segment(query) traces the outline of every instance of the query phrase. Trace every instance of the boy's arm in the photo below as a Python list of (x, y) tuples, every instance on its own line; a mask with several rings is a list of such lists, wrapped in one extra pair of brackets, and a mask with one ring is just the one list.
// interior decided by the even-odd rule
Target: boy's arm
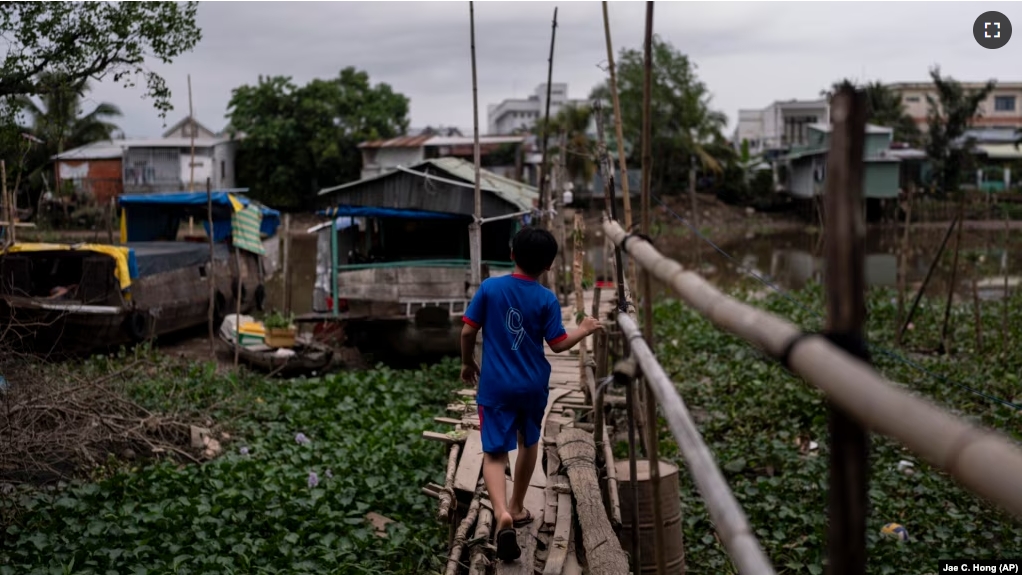
[(478, 325), (473, 325), (474, 322), (465, 321), (463, 327), (461, 334), (461, 357), (462, 365), (471, 365), (475, 364), (475, 350), (478, 333), (480, 329)]
[(551, 350), (556, 353), (560, 353), (569, 350), (594, 331), (598, 325), (588, 318), (578, 327), (568, 332), (563, 325), (559, 301), (551, 293), (551, 298), (547, 301), (546, 308), (547, 319), (546, 324), (546, 338)]

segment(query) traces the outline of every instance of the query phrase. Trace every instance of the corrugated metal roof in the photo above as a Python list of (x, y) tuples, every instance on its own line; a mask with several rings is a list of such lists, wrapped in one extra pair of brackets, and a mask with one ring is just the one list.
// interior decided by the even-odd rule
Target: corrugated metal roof
[[(866, 124), (866, 133), (871, 134), (880, 134), (893, 133), (893, 128), (892, 128), (870, 124)], [(825, 123), (814, 123), (809, 125), (809, 127), (826, 133), (830, 133), (833, 125)]]
[[(448, 157), (426, 160), (404, 169), (386, 172), (372, 177), (328, 188), (322, 189), (318, 195), (324, 195), (339, 191), (372, 181), (389, 177), (402, 172), (412, 171), (421, 173), (425, 168), (432, 166), (464, 181), (468, 185), (474, 184), (475, 172), (474, 164), (459, 158)], [(538, 190), (531, 186), (498, 175), (483, 168), (480, 172), (480, 186), (482, 191), (491, 193), (508, 202), (523, 211), (532, 209), (534, 201), (539, 199)], [(428, 173), (423, 175), (428, 178)]]
[(75, 148), (53, 156), (52, 159), (59, 160), (77, 161), (121, 158), (123, 155), (123, 147), (119, 141), (103, 141), (91, 143), (81, 147)]
[[(449, 137), (435, 136), (425, 143), (426, 146), (453, 146), (474, 145), (474, 137), (470, 136), (454, 137)], [(523, 142), (527, 139), (524, 134), (519, 136), (479, 136), (480, 145), (494, 144), (517, 143)]]
[(434, 136), (428, 135), (420, 135), (416, 136), (403, 136), (395, 138), (383, 140), (377, 140), (360, 143), (357, 147), (362, 148), (416, 148), (421, 147)]
[[(537, 189), (528, 185), (511, 179), (505, 178), (487, 170), (480, 169), (480, 186), (488, 190), (524, 211), (532, 209), (534, 200), (538, 200), (539, 194)], [(474, 164), (459, 158), (448, 157), (428, 160), (419, 166), (430, 164), (470, 183), (474, 183), (475, 175), (475, 168)]]
[[(193, 141), (189, 138), (162, 138), (160, 139), (125, 139), (97, 142), (66, 151), (50, 158), (56, 160), (77, 160), (121, 158), (125, 149), (134, 148), (190, 148)], [(218, 144), (230, 141), (230, 138), (224, 137), (222, 138), (196, 138), (194, 142), (195, 148), (205, 148), (212, 147)]]
[(988, 158), (995, 159), (1017, 159), (1022, 158), (1022, 150), (1013, 143), (1009, 144), (985, 144), (977, 145), (976, 149), (986, 154)]

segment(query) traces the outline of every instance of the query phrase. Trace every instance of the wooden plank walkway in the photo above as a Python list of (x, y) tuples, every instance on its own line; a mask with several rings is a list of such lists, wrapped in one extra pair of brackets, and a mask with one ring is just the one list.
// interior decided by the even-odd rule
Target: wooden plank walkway
[[(525, 505), (535, 519), (528, 527), (517, 530), (522, 557), (513, 563), (494, 562), (491, 572), (500, 575), (532, 575), (536, 572), (546, 575), (573, 575), (580, 572), (572, 538), (572, 497), (566, 476), (560, 475), (556, 452), (550, 445), (555, 445), (557, 435), (562, 429), (574, 426), (575, 413), (591, 406), (586, 405), (578, 346), (570, 352), (556, 354), (545, 345), (546, 356), (551, 365), (550, 388), (543, 424), (540, 459), (534, 471), (526, 495)], [(437, 422), (457, 424), (455, 428), (467, 431), (454, 480), (455, 494), (462, 508), (466, 507), (480, 478), (483, 455), (474, 390), (457, 391), (457, 400), (448, 406), (453, 416)], [(576, 325), (574, 302), (572, 296), (562, 310), (565, 327), (570, 330)], [(613, 304), (609, 296), (601, 299), (600, 318), (606, 320)], [(584, 296), (588, 305), (583, 307), (589, 312), (594, 295), (590, 290)], [(510, 465), (513, 471), (518, 454), (516, 450), (509, 455)], [(510, 476), (507, 481), (507, 497), (515, 486)], [(482, 505), (492, 510), (492, 504), (484, 497)], [(592, 336), (587, 343), (588, 351), (593, 349)]]

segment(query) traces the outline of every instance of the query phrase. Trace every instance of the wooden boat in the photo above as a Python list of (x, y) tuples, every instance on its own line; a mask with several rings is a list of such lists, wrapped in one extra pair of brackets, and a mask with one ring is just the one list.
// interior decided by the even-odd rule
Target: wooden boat
[[(328, 370), (333, 364), (335, 357), (334, 349), (316, 340), (310, 334), (300, 334), (295, 340), (295, 344), (289, 348), (276, 348), (263, 344), (261, 338), (264, 331), (261, 325), (250, 316), (230, 314), (225, 317), (219, 331), (222, 347), (232, 356), (236, 351), (240, 361), (258, 370), (283, 377), (294, 377)], [(243, 338), (242, 344), (237, 343), (237, 331), (240, 320), (241, 333), (256, 333), (256, 343), (246, 343)], [(247, 325), (253, 324), (257, 332), (247, 332)]]
[[(398, 357), (413, 362), (460, 353), (460, 320), (470, 300), (469, 227), (473, 220), (475, 168), (471, 163), (455, 158), (429, 159), (412, 166), (321, 191), (320, 195), (330, 195), (336, 206), (319, 212), (328, 221), (308, 231), (318, 234), (316, 278), (313, 297), (313, 311), (325, 321), (343, 322), (348, 340), (363, 352), (387, 361)], [(481, 169), (482, 216), (481, 253), (485, 277), (509, 273), (514, 265), (510, 260), (510, 241), (524, 216), (532, 213), (539, 193), (532, 187)]]
[(232, 355), (237, 350), (240, 361), (256, 369), (273, 375), (287, 378), (325, 372), (333, 366), (334, 358), (334, 351), (326, 345), (309, 340), (298, 340), (292, 350), (295, 355), (285, 356), (278, 355), (279, 350), (265, 345), (253, 346), (242, 346), (237, 344), (221, 335), (221, 340), (224, 348)]
[[(218, 319), (240, 302), (243, 312), (259, 306), (264, 295), (261, 255), (246, 249), (234, 249), (236, 231), (232, 226), (232, 217), (238, 206), (248, 204), (223, 191), (212, 194), (214, 205), (213, 233), (215, 242), (211, 259), (209, 243), (173, 242), (182, 218), (205, 211), (207, 193), (148, 194), (143, 197), (121, 196), (122, 218), (122, 241), (121, 245), (94, 244), (14, 244), (0, 253), (0, 327), (19, 335), (15, 342), (38, 351), (56, 351), (75, 354), (137, 343), (208, 322), (210, 299), (209, 275), (215, 277), (214, 306)], [(270, 216), (264, 229), (275, 232), (274, 211), (265, 212)]]

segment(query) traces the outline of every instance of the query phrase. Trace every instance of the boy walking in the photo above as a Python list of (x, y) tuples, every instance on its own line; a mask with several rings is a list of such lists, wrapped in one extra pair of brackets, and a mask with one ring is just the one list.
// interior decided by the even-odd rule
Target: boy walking
[[(515, 529), (532, 523), (533, 516), (524, 506), (525, 496), (538, 458), (541, 427), (547, 400), (551, 367), (544, 354), (543, 339), (556, 354), (568, 350), (584, 338), (602, 327), (596, 318), (586, 317), (579, 327), (567, 333), (563, 325), (560, 305), (555, 294), (537, 282), (537, 278), (551, 267), (558, 251), (557, 241), (547, 230), (527, 226), (517, 233), (512, 242), (512, 259), (515, 263), (514, 274), (483, 281), (464, 315), (461, 339), (462, 360), (461, 379), (470, 385), (478, 382), (477, 399), (484, 456), (483, 477), (492, 504), (496, 526), (497, 557), (503, 561), (515, 561), (520, 555)], [(508, 453), (518, 447), (520, 451), (514, 471), (514, 487), (510, 502), (506, 502), (505, 473), (508, 462)], [(483, 330), (485, 346), (481, 371), (475, 360), (474, 351), (479, 330)]]

